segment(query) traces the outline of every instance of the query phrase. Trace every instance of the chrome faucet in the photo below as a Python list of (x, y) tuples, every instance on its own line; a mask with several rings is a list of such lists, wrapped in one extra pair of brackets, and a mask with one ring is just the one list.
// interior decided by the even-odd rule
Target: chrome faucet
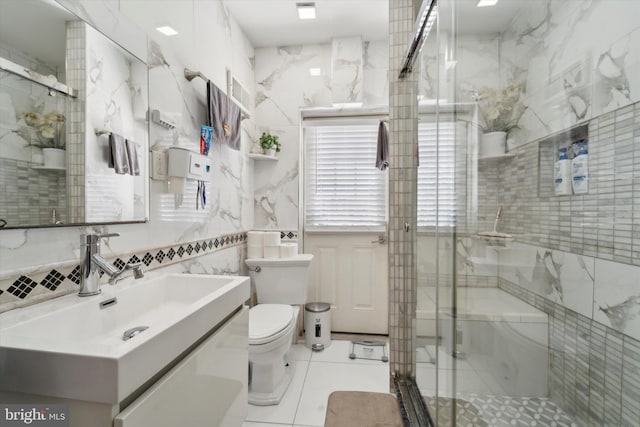
[(100, 272), (102, 271), (110, 276), (109, 284), (113, 285), (119, 280), (124, 278), (123, 273), (126, 271), (133, 270), (135, 279), (143, 277), (143, 274), (140, 263), (136, 263), (128, 264), (121, 270), (116, 267), (103, 258), (100, 253), (100, 239), (110, 237), (120, 236), (120, 233), (110, 233), (106, 234), (82, 234), (80, 248), (81, 252), (80, 273), (80, 289), (78, 293), (79, 296), (90, 296), (100, 294)]
[(142, 269), (142, 263), (138, 262), (139, 263), (128, 263), (123, 269), (112, 275), (109, 280), (109, 284), (112, 285), (116, 284), (119, 281), (125, 278), (127, 276), (123, 274), (128, 271), (133, 271), (133, 275), (135, 279), (139, 279), (145, 276)]

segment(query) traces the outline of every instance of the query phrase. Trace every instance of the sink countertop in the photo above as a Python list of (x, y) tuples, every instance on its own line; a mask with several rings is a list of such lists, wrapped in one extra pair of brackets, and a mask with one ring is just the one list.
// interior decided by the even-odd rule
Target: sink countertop
[[(168, 274), (110, 286), (103, 286), (103, 294), (81, 298), (74, 294), (0, 314), (0, 390), (39, 394), (115, 404), (121, 401), (222, 321), (250, 297), (249, 277), (179, 274)], [(138, 326), (150, 327), (127, 341), (121, 340), (124, 330)], [(101, 310), (100, 303), (116, 297), (117, 303)]]

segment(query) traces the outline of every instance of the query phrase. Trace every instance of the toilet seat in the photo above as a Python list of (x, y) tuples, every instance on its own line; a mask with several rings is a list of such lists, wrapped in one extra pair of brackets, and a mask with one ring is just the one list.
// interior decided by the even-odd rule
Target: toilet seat
[(283, 304), (259, 304), (250, 309), (249, 324), (249, 345), (259, 345), (271, 342), (288, 333), (290, 329), (289, 326), (295, 322), (294, 310), (292, 306)]

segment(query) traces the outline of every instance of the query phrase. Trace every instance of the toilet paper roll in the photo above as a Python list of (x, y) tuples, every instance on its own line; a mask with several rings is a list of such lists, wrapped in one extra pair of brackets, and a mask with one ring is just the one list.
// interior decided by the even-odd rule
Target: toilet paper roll
[(263, 246), (261, 245), (248, 245), (247, 250), (247, 256), (249, 259), (258, 258), (263, 258), (264, 256)]
[(264, 245), (264, 232), (262, 231), (248, 231), (247, 234), (247, 244), (250, 246), (260, 246), (260, 247)]
[(280, 242), (280, 232), (265, 232), (263, 236), (263, 243), (265, 247), (270, 246), (279, 246)]
[(278, 245), (274, 246), (264, 246), (264, 258), (270, 258), (272, 259), (276, 258), (280, 258), (280, 247), (281, 246)]
[(298, 252), (298, 247), (297, 243), (284, 243), (280, 245), (280, 257), (283, 258), (291, 258), (297, 256)]

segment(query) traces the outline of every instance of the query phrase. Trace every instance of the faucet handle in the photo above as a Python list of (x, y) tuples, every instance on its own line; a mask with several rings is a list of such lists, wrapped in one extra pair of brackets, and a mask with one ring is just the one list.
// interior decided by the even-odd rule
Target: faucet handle
[(120, 236), (120, 233), (116, 232), (112, 233), (106, 233), (98, 234), (95, 236), (99, 239), (102, 238), (115, 237)]
[(101, 238), (104, 238), (120, 236), (120, 233), (103, 233), (101, 234), (82, 234), (80, 237), (81, 244), (90, 245), (94, 245), (98, 243)]

